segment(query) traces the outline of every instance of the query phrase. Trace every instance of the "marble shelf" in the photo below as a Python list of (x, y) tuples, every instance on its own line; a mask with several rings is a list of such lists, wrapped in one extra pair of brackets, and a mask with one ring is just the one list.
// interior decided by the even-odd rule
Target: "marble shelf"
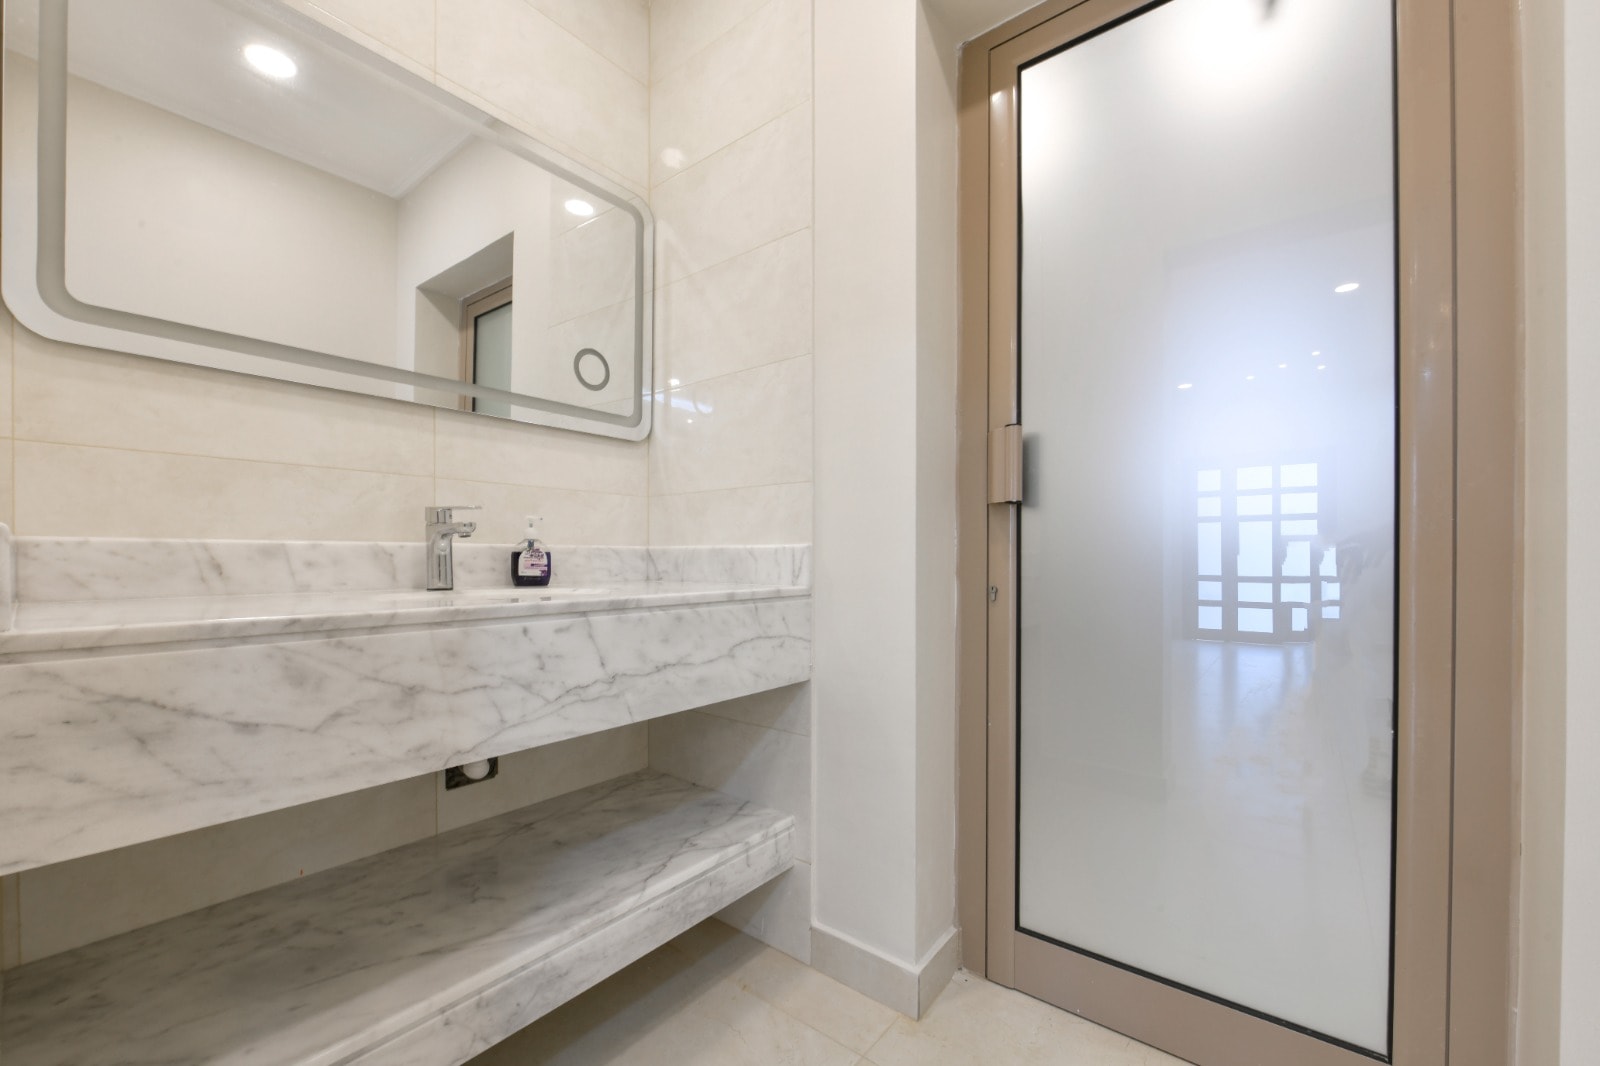
[(463, 1062), (790, 867), (795, 819), (657, 774), (641, 772), (9, 971), (0, 998), (0, 1042), (6, 1066), (85, 1064), (378, 1064), (430, 1066)]

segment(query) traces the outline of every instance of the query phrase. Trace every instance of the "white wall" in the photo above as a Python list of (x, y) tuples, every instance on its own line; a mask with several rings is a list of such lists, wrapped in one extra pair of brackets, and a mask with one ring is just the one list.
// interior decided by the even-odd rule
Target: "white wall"
[(1593, 770), (1600, 757), (1600, 666), (1594, 655), (1600, 633), (1586, 596), (1600, 586), (1600, 563), (1587, 546), (1600, 515), (1600, 430), (1592, 415), (1600, 401), (1600, 308), (1593, 295), (1600, 280), (1600, 138), (1600, 77), (1589, 54), (1600, 37), (1600, 8), (1585, 0), (1523, 5), (1524, 71), (1526, 335), (1523, 713), (1524, 717), (1518, 1059), (1525, 1066), (1574, 1066), (1600, 1061), (1600, 912), (1600, 780)]
[(952, 677), (954, 432), (953, 367), (954, 112), (948, 60), (954, 41), (941, 42), (913, 0), (862, 5), (845, 0), (816, 2), (816, 401), (815, 772), (817, 843), (815, 948), (830, 945), (813, 963), (915, 1014), (921, 970), (953, 953), (954, 710)]

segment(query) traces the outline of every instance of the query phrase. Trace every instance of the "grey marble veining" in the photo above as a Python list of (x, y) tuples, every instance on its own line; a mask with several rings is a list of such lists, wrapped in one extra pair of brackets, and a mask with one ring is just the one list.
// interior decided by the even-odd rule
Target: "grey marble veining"
[(809, 551), (803, 547), (683, 549), (557, 548), (557, 580), (549, 590), (509, 586), (510, 546), (462, 545), (457, 571), (468, 579), (453, 593), (419, 591), (420, 546), (321, 543), (76, 540), (18, 537), (16, 622), (0, 636), (0, 875), (372, 786), (803, 681), (810, 677)]
[(123, 1066), (377, 1063), (424, 1066), (461, 1063), (791, 866), (793, 818), (657, 775), (640, 773), (10, 971), (0, 1006), (0, 1042), (7, 1066), (119, 1063)]
[(74, 656), (100, 649), (140, 650), (161, 646), (290, 637), (406, 626), (462, 624), (581, 612), (585, 613), (802, 596), (808, 591), (800, 587), (633, 581), (601, 587), (466, 589), (442, 592), (381, 590), (263, 596), (172, 597), (18, 604), (11, 630), (0, 632), (0, 665), (23, 658)]
[[(164, 540), (17, 537), (17, 597), (22, 603), (184, 597), (330, 594), (377, 590), (420, 590), (424, 583), (423, 547), (420, 543)], [(809, 584), (809, 546), (717, 546), (698, 548), (665, 548), (552, 545), (556, 557), (555, 588), (654, 580), (781, 585)], [(510, 545), (461, 540), (454, 546), (457, 589), (509, 587)]]
[(0, 865), (4, 874), (562, 740), (805, 680), (810, 676), (810, 598), (788, 597), (540, 616), (507, 621), (320, 634), (310, 638), (155, 647), (137, 655), (109, 653), (0, 662)]

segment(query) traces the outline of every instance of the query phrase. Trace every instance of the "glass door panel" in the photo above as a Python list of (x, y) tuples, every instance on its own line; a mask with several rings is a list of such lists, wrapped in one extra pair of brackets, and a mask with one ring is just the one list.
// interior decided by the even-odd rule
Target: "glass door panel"
[(1017, 923), (1021, 931), (1380, 1056), (1389, 1050), (1394, 687), (1396, 391), (1392, 26), (1390, 0), (1169, 0), (1026, 66), (1019, 89), (1021, 204), (1020, 403), (1030, 469), (1019, 534)]

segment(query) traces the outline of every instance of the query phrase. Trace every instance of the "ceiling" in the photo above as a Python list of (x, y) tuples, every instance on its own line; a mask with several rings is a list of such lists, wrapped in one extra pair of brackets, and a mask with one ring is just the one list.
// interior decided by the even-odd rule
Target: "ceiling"
[[(239, 5), (208, 0), (74, 0), (70, 6), (69, 69), (75, 75), (390, 196), (398, 198), (473, 135), (470, 123), (411, 89), (306, 34)], [(242, 58), (245, 46), (258, 42), (289, 54), (299, 69), (293, 77), (277, 82), (251, 68)]]

